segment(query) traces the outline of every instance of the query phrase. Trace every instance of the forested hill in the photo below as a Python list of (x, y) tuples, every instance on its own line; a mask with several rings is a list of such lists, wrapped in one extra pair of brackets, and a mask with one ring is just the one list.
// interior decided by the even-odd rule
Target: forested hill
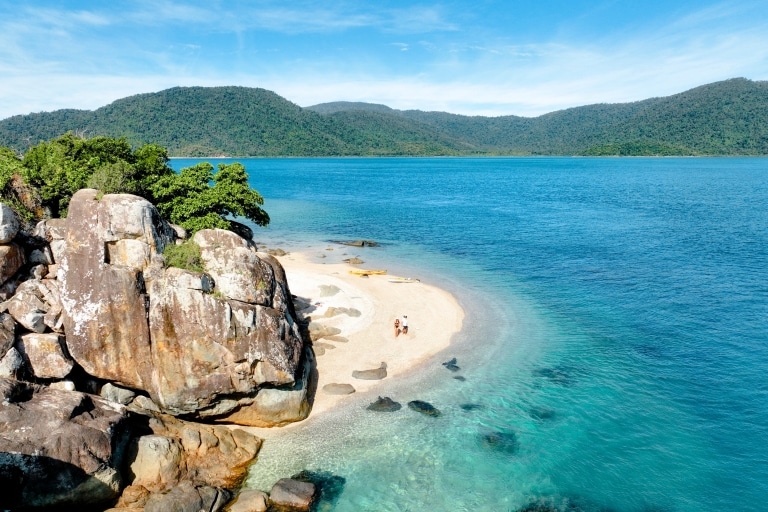
[(316, 156), (387, 155), (768, 155), (768, 82), (734, 79), (706, 85), (672, 96), (622, 104), (599, 104), (567, 109), (532, 118), (513, 116), (490, 117), (457, 115), (442, 112), (402, 111), (378, 104), (339, 102), (302, 108), (267, 90), (241, 87), (185, 87), (127, 97), (94, 111), (66, 110), (13, 117), (0, 121), (0, 144), (21, 152), (42, 140), (48, 140), (69, 131), (89, 137), (100, 135), (126, 138), (133, 144), (154, 143), (167, 147), (172, 156)]

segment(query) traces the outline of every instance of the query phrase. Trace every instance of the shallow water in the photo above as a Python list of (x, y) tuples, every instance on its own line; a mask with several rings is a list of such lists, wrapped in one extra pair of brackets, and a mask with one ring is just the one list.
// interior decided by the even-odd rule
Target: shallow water
[[(328, 240), (368, 238), (383, 242), (381, 247), (346, 250), (374, 266), (382, 265), (398, 274), (419, 277), (453, 292), (467, 312), (466, 327), (450, 349), (401, 382), (386, 382), (383, 392), (405, 406), (397, 413), (374, 413), (364, 409), (377, 396), (355, 396), (350, 407), (266, 443), (246, 485), (267, 490), (277, 479), (307, 470), (327, 479), (320, 510), (351, 511), (517, 510), (536, 501), (560, 510), (667, 511), (760, 510), (768, 490), (768, 221), (768, 159), (609, 159), (563, 158), (445, 159), (256, 159), (243, 161), (273, 220), (269, 228), (256, 230), (256, 239), (285, 249), (327, 246)], [(443, 413), (437, 418), (420, 415), (404, 405), (414, 399), (429, 401)], [(452, 373), (439, 363), (455, 357), (461, 369)], [(177, 170), (193, 161), (173, 160)]]

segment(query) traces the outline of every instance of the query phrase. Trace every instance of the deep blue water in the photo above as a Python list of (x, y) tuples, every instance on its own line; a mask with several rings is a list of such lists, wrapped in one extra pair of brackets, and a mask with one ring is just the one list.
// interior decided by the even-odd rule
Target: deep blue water
[[(326, 244), (328, 240), (366, 238), (382, 242), (382, 247), (357, 251), (363, 259), (426, 278), (454, 293), (467, 311), (465, 329), (441, 360), (456, 356), (466, 381), (458, 381), (437, 362), (408, 383), (388, 390), (400, 401), (427, 399), (445, 413), (437, 420), (403, 412), (383, 419), (358, 407), (267, 444), (246, 485), (265, 488), (277, 478), (305, 469), (326, 475), (339, 486), (327, 493), (320, 509), (339, 511), (377, 510), (422, 511), (434, 510), (513, 511), (537, 501), (565, 510), (656, 511), (754, 511), (768, 508), (768, 208), (768, 160), (754, 158), (638, 159), (536, 158), (433, 159), (242, 159), (273, 220), (268, 229), (257, 229), (255, 239), (287, 248)], [(173, 160), (176, 170), (194, 161)]]

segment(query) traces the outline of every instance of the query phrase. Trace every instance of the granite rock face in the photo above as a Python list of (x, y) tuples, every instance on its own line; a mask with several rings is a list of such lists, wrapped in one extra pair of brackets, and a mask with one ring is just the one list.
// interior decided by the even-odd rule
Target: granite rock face
[(98, 199), (96, 191), (85, 189), (75, 194), (70, 202), (65, 246), (58, 269), (67, 346), (72, 357), (88, 374), (128, 388), (146, 391), (161, 408), (170, 414), (230, 421), (250, 425), (268, 426), (285, 422), (282, 416), (274, 423), (271, 410), (263, 420), (254, 407), (266, 400), (271, 404), (276, 400), (265, 395), (282, 394), (281, 405), (294, 408), (286, 414), (293, 422), (308, 415), (307, 386), (296, 381), (305, 376), (302, 360), (304, 346), (283, 269), (273, 257), (256, 251), (254, 244), (226, 230), (202, 230), (193, 237), (201, 248), (205, 273), (163, 267), (162, 249), (174, 240), (175, 230), (161, 219), (153, 205), (138, 197), (126, 195), (106, 195)]
[(123, 407), (93, 396), (77, 392), (62, 391), (12, 380), (0, 378), (0, 486), (3, 490), (3, 504), (7, 507), (35, 507), (101, 503), (117, 496), (121, 487), (120, 470), (124, 448), (128, 440), (127, 415)]

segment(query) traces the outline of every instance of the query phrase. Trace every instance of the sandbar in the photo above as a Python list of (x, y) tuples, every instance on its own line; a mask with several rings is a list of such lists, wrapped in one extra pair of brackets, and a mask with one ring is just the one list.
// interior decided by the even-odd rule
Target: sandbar
[[(314, 262), (308, 253), (292, 252), (278, 258), (285, 269), (290, 290), (297, 299), (294, 304), (303, 308), (298, 311), (299, 317), (308, 318), (315, 326), (335, 328), (341, 332), (315, 340), (318, 382), (311, 413), (307, 421), (344, 404), (353, 395), (337, 395), (326, 393), (323, 389), (325, 385), (331, 383), (352, 385), (358, 394), (374, 390), (385, 381), (390, 381), (405, 373), (414, 371), (419, 365), (448, 347), (454, 335), (461, 331), (465, 313), (457, 300), (449, 292), (427, 283), (423, 279), (404, 281), (390, 274), (361, 276), (349, 272), (367, 267), (345, 263)], [(353, 378), (353, 371), (379, 368), (382, 363), (386, 363), (387, 375), (384, 380), (364, 380)], [(395, 335), (394, 320), (408, 317), (408, 334)], [(299, 422), (283, 428), (296, 427), (303, 422)]]

